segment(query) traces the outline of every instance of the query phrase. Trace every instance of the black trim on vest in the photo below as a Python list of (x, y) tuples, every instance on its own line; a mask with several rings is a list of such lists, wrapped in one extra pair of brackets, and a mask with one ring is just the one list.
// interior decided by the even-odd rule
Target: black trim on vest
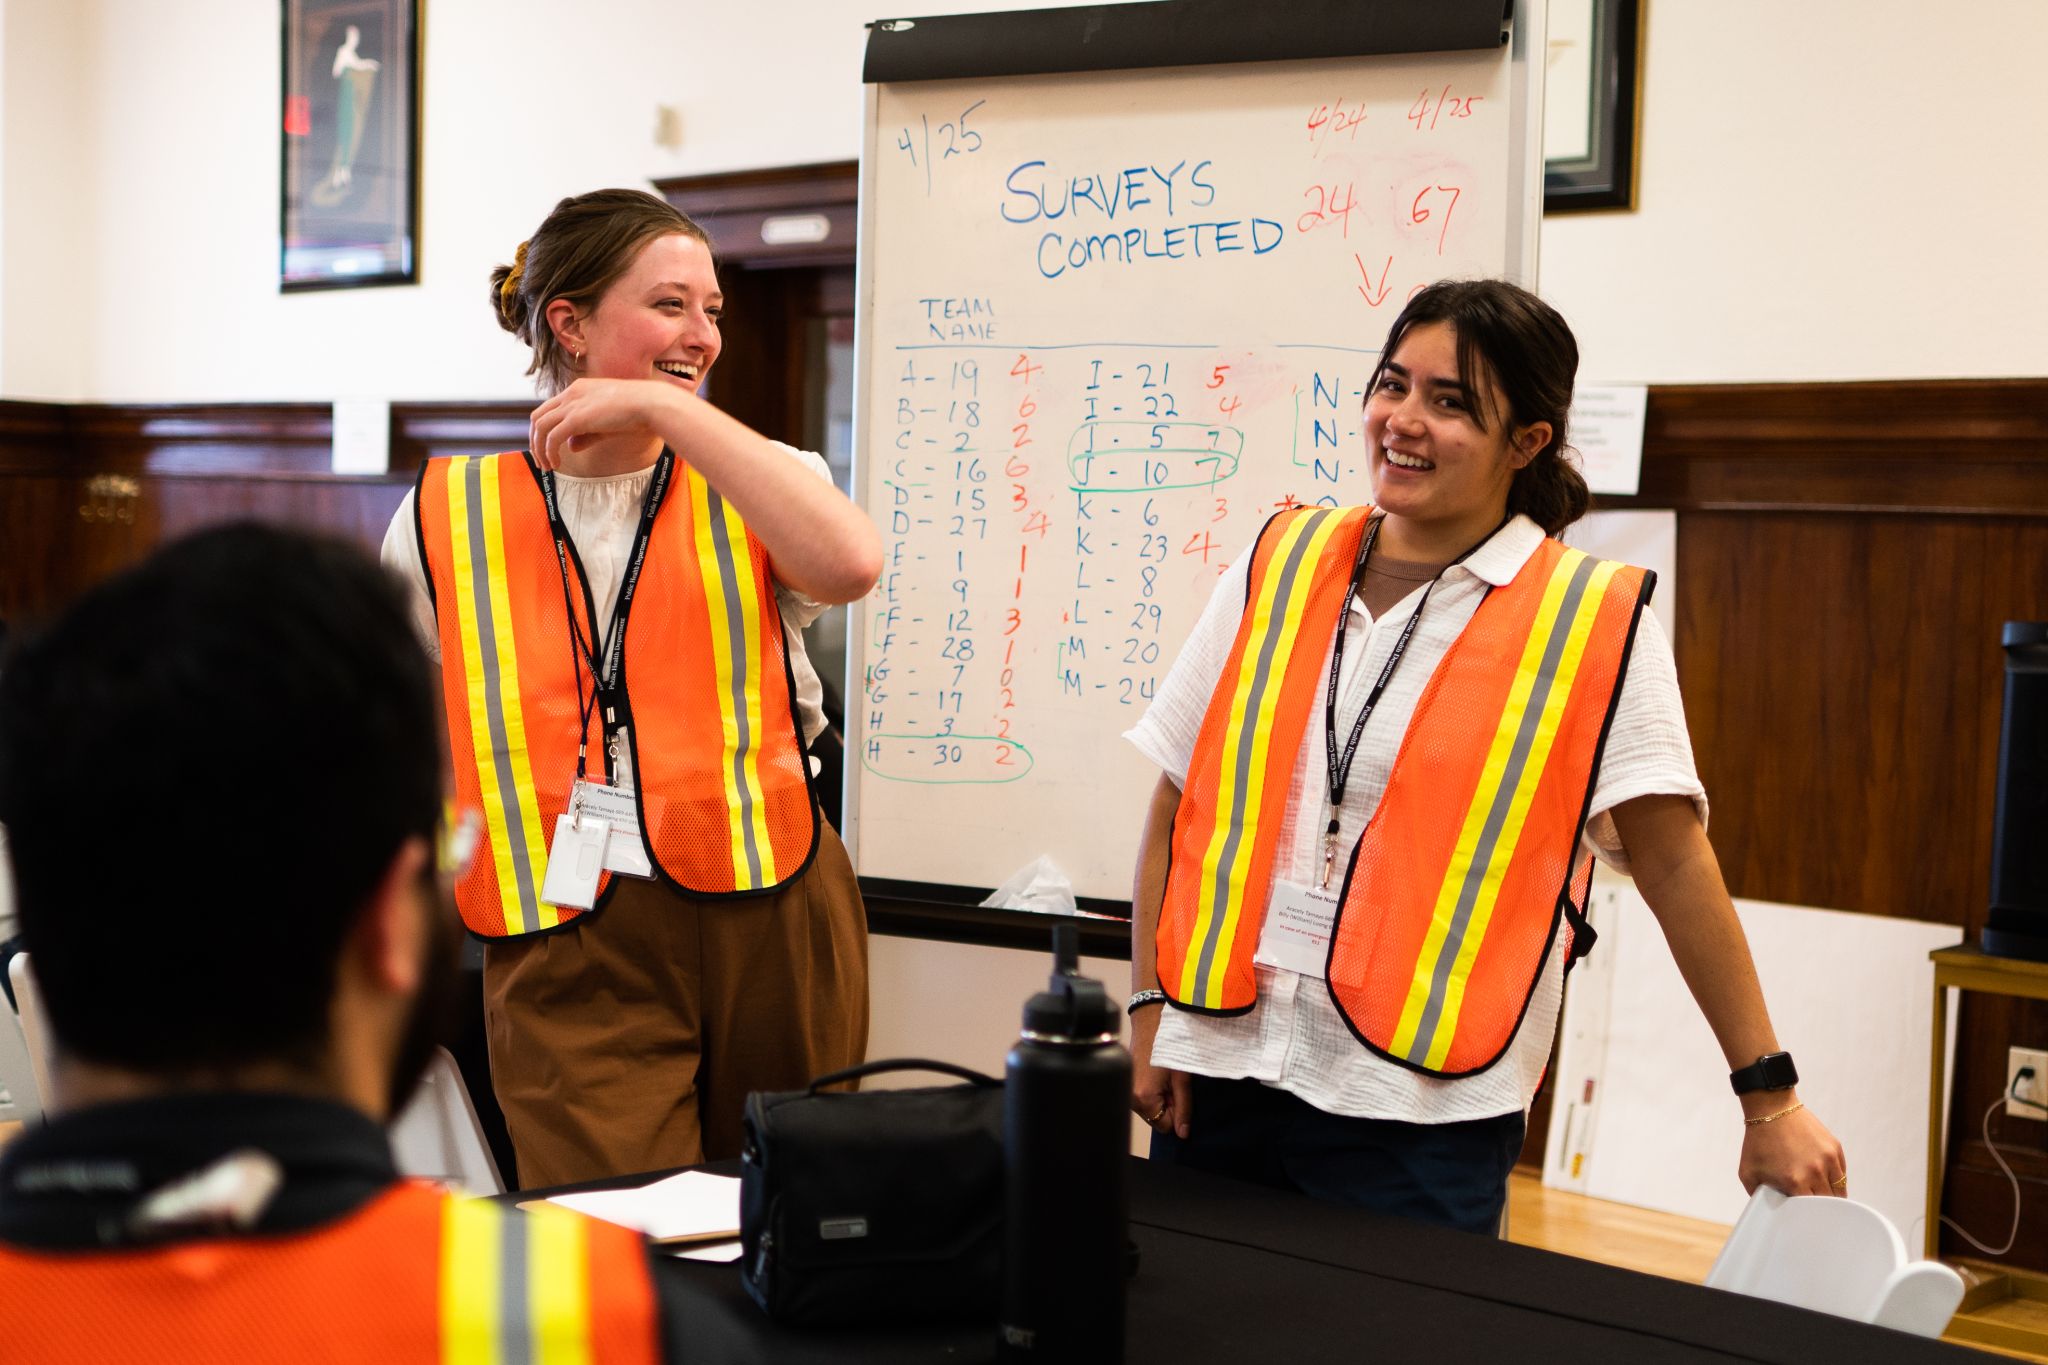
[(416, 472), (413, 489), (414, 511), (413, 524), (415, 543), (430, 605), (434, 610), (438, 627), (438, 597), (428, 559), (422, 508), (422, 495), (425, 477), (432, 460), (422, 460)]
[[(1643, 581), (1624, 642), (1622, 669), (1596, 744), (1592, 772), (1593, 776), (1578, 819), (1574, 861), (1578, 839), (1582, 839), (1606, 746), (1618, 708), (1622, 688), (1625, 684), (1627, 664), (1632, 655), (1642, 613), (1647, 609), (1656, 585), (1654, 570), (1642, 569)], [(1588, 866), (1586, 902), (1576, 907), (1571, 904), (1570, 868), (1560, 896), (1563, 912), (1572, 924), (1574, 939), (1565, 967), (1566, 976), (1578, 962), (1589, 955), (1598, 938), (1588, 918), (1593, 868)]]

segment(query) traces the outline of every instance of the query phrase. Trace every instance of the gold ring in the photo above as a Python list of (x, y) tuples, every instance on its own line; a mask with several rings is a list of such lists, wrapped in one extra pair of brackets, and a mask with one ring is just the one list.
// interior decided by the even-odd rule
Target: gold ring
[(1844, 1174), (1832, 1182), (1834, 1187), (1845, 1189), (1848, 1182), (1848, 1177), (1845, 1171)]
[(1152, 1115), (1146, 1118), (1147, 1125), (1157, 1123), (1163, 1116), (1166, 1110), (1166, 1106), (1163, 1103), (1158, 1110)]

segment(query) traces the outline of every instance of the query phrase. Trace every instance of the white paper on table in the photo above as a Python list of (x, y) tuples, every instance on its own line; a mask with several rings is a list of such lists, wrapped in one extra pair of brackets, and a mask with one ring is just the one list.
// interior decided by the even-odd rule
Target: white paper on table
[(546, 1201), (592, 1217), (633, 1229), (658, 1242), (727, 1240), (738, 1236), (740, 1179), (701, 1172), (687, 1172), (635, 1188), (557, 1195)]
[(738, 1260), (743, 1253), (742, 1243), (736, 1239), (718, 1242), (664, 1247), (663, 1253), (678, 1259), (717, 1263), (729, 1263)]
[(1596, 494), (1633, 495), (1638, 492), (1647, 406), (1647, 385), (1580, 386), (1577, 390), (1568, 417), (1570, 446), (1578, 453), (1582, 472), (1591, 491)]

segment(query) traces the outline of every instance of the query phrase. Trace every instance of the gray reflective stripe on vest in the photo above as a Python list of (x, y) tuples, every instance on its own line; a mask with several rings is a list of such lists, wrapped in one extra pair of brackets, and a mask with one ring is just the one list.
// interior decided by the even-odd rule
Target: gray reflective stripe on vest
[(1505, 768), (1497, 786), (1472, 859), (1461, 886), (1452, 921), (1434, 965), (1429, 996), (1406, 1059), (1421, 1065), (1427, 1059), (1446, 998), (1449, 979), (1462, 947), (1469, 922), (1517, 790), (1587, 584), (1600, 561), (1589, 556), (1581, 560), (1573, 574), (1551, 628), (1532, 689)]
[(743, 608), (736, 598), (739, 591), (734, 554), (721, 496), (706, 483), (707, 514), (719, 570), (722, 605), (732, 659), (731, 701), (737, 732), (737, 745), (733, 753), (732, 774), (738, 805), (734, 818), (742, 832), (748, 867), (747, 886), (760, 888), (764, 883), (762, 857), (754, 827), (754, 801), (744, 769), (752, 744), (748, 718), (747, 636)]
[(529, 1233), (527, 1218), (509, 1212), (500, 1220), (499, 1301), (500, 1324), (498, 1365), (533, 1365), (536, 1353), (530, 1300)]
[(1205, 1000), (1226, 914), (1230, 874), (1238, 855), (1245, 819), (1245, 803), (1256, 729), (1265, 691), (1271, 680), (1273, 657), (1286, 626), (1277, 609), (1291, 597), (1293, 586), (1322, 519), (1336, 514), (1328, 509), (1308, 514), (1267, 599), (1276, 609), (1260, 642), (1249, 698), (1238, 714), (1240, 732), (1228, 829), (1210, 890), (1210, 920), (1207, 934), (1198, 952), (1194, 999)]
[(516, 894), (523, 913), (522, 923), (532, 927), (537, 921), (539, 904), (511, 760), (503, 685), (498, 666), (497, 634), (482, 505), (481, 457), (464, 460), (463, 473), (470, 550), (470, 569), (485, 693), (485, 713), (493, 747), (488, 760), (496, 776), (508, 844), (517, 879)]

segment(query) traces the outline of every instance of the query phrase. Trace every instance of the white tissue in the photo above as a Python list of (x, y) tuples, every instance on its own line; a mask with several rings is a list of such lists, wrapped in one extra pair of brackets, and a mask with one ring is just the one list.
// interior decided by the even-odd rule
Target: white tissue
[(1040, 913), (1070, 915), (1079, 913), (1071, 881), (1049, 855), (1041, 855), (1014, 872), (980, 904), (984, 907), (1031, 911)]

